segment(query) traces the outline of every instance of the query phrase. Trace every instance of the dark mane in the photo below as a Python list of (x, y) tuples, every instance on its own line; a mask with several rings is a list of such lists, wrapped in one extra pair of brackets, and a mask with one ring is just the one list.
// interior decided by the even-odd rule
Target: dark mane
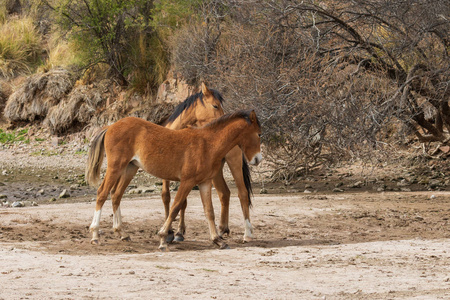
[[(197, 104), (197, 100), (199, 100), (202, 105), (204, 105), (203, 98), (203, 94), (204, 93), (200, 92), (198, 93), (190, 96), (178, 105), (176, 107), (174, 111), (166, 121), (164, 125), (174, 122), (183, 112), (184, 111)], [(213, 89), (210, 89), (215, 99), (216, 98), (221, 104), (222, 105), (224, 101), (224, 100), (221, 94), (217, 91)]]
[[(221, 117), (211, 122), (204, 126), (204, 128), (209, 128), (219, 126), (233, 119), (244, 119), (250, 124), (251, 124), (250, 115), (252, 111), (253, 110), (239, 110), (239, 111), (221, 116)], [(258, 126), (261, 126), (259, 120), (257, 120)]]

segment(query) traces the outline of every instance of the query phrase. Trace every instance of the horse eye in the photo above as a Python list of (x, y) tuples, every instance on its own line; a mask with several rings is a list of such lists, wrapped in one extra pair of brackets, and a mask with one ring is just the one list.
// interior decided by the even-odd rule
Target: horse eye
[(218, 106), (213, 104), (214, 105), (212, 105), (214, 109), (218, 109)]

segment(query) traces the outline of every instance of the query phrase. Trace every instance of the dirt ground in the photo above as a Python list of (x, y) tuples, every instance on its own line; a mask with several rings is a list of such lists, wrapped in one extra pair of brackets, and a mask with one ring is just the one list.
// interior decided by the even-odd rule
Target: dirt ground
[[(0, 194), (4, 194), (4, 206), (0, 207), (0, 299), (177, 299), (181, 298), (212, 299), (450, 299), (450, 192), (443, 191), (389, 190), (378, 192), (372, 188), (343, 188), (343, 192), (331, 192), (332, 179), (311, 180), (305, 193), (305, 182), (295, 186), (264, 185), (268, 194), (260, 194), (260, 179), (256, 178), (251, 215), (255, 238), (251, 243), (242, 243), (244, 224), (236, 191), (231, 183), (232, 195), (230, 213), (231, 234), (228, 238), (229, 250), (219, 250), (211, 243), (198, 191), (192, 191), (188, 200), (186, 241), (170, 245), (170, 252), (159, 253), (157, 232), (162, 224), (164, 214), (156, 180), (141, 172), (131, 185), (151, 185), (156, 191), (137, 195), (127, 195), (122, 202), (122, 212), (125, 228), (131, 236), (132, 242), (122, 242), (113, 234), (111, 202), (106, 202), (101, 221), (101, 245), (91, 246), (88, 228), (94, 212), (95, 189), (85, 187), (80, 181), (86, 155), (72, 144), (55, 154), (43, 151), (38, 154), (25, 146), (0, 150)], [(68, 198), (57, 198), (64, 188), (72, 195)], [(26, 203), (25, 207), (5, 206), (15, 201)], [(220, 211), (220, 203), (215, 195), (216, 221)]]

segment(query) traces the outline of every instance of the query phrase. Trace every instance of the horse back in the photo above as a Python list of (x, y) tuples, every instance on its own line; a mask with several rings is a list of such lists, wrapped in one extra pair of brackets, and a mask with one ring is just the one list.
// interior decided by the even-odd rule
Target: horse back
[(118, 165), (123, 166), (129, 163), (133, 163), (145, 170), (147, 172), (157, 177), (172, 180), (180, 180), (185, 166), (196, 162), (192, 159), (199, 156), (194, 152), (200, 151), (201, 147), (193, 129), (171, 130), (139, 118), (132, 117), (128, 117), (118, 121), (109, 127), (104, 139), (106, 153), (108, 161), (108, 166)]

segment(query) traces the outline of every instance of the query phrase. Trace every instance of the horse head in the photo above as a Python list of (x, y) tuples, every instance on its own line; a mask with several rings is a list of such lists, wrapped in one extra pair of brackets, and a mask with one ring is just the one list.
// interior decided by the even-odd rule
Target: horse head
[(244, 154), (246, 159), (248, 160), (250, 165), (258, 165), (262, 160), (260, 141), (261, 130), (261, 126), (259, 121), (254, 110), (252, 110), (248, 115), (247, 121), (248, 125), (244, 131), (244, 138), (242, 138), (239, 145)]
[(224, 112), (222, 106), (222, 102), (223, 100), (219, 93), (213, 90), (208, 89), (205, 83), (202, 83), (202, 97), (203, 105), (197, 105), (194, 112), (195, 114), (195, 119), (197, 120), (195, 125), (200, 127), (224, 115)]

